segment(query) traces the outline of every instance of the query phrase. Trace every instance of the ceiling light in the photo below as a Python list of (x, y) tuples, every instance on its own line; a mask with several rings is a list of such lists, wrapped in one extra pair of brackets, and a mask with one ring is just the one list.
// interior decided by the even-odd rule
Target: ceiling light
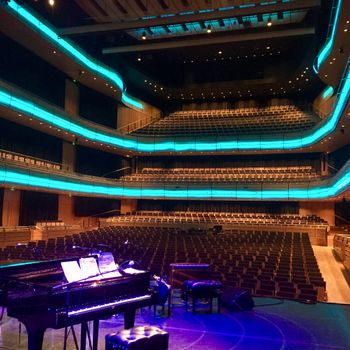
[(147, 38), (145, 30), (142, 34), (142, 38), (141, 36), (142, 40), (146, 40)]
[(137, 60), (138, 61), (140, 62), (142, 60), (141, 57), (138, 57)]
[(218, 54), (221, 55), (222, 53), (222, 51), (218, 51)]
[(53, 7), (55, 4), (55, 0), (48, 0), (48, 4)]
[(270, 48), (270, 46), (267, 46), (266, 49), (269, 50)]
[(269, 17), (267, 22), (267, 26), (270, 27), (272, 26), (272, 22), (271, 17)]
[(207, 33), (211, 33), (212, 32), (212, 28), (210, 24), (209, 24), (206, 29)]

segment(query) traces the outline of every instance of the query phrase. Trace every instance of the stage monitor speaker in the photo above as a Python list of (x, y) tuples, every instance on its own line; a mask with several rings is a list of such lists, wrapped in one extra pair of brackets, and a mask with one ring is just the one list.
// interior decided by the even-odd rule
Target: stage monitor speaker
[(249, 292), (243, 289), (229, 287), (224, 289), (223, 293), (221, 296), (221, 302), (223, 306), (232, 311), (248, 311), (252, 310), (255, 305), (254, 301), (251, 296)]

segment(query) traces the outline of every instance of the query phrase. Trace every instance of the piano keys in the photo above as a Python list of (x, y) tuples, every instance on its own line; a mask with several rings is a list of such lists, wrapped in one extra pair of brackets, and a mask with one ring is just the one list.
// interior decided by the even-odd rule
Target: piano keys
[(77, 259), (65, 259), (49, 261), (20, 263), (0, 266), (0, 305), (6, 306), (8, 316), (16, 318), (25, 325), (28, 333), (28, 350), (41, 350), (45, 330), (49, 328), (58, 329), (82, 323), (82, 330), (81, 349), (85, 349), (85, 334), (87, 321), (94, 321), (93, 348), (97, 350), (98, 338), (98, 319), (109, 317), (118, 313), (124, 313), (124, 328), (130, 328), (134, 326), (135, 315), (136, 309), (154, 304), (154, 294), (149, 288), (150, 273), (145, 271), (135, 274), (128, 274), (120, 270), (121, 275), (117, 277), (88, 278), (84, 280), (67, 283), (60, 263), (67, 261), (73, 261)]

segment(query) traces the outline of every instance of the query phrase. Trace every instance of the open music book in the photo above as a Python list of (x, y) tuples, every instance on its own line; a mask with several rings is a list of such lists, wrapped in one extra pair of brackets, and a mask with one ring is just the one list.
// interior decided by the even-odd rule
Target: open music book
[(80, 258), (78, 263), (77, 260), (61, 262), (62, 269), (66, 278), (69, 283), (73, 282), (86, 281), (94, 281), (106, 278), (120, 277), (121, 275), (115, 262), (112, 253), (103, 253), (98, 257), (98, 261), (95, 257), (88, 257)]

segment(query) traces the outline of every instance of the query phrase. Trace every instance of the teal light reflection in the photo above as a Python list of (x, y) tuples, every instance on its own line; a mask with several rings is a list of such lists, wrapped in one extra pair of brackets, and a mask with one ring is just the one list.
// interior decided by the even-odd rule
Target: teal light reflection
[[(56, 32), (47, 25), (42, 22), (28, 11), (13, 0), (10, 0), (7, 5), (10, 8), (22, 19), (23, 19), (55, 44), (62, 49), (63, 49), (74, 59), (88, 68), (114, 84), (122, 91), (123, 91), (125, 87), (121, 77), (118, 73), (91, 58), (80, 49), (75, 48), (71, 43), (66, 40), (61, 38)], [(129, 96), (126, 96), (123, 92), (122, 101), (125, 103), (139, 109), (143, 109), (143, 105)]]

